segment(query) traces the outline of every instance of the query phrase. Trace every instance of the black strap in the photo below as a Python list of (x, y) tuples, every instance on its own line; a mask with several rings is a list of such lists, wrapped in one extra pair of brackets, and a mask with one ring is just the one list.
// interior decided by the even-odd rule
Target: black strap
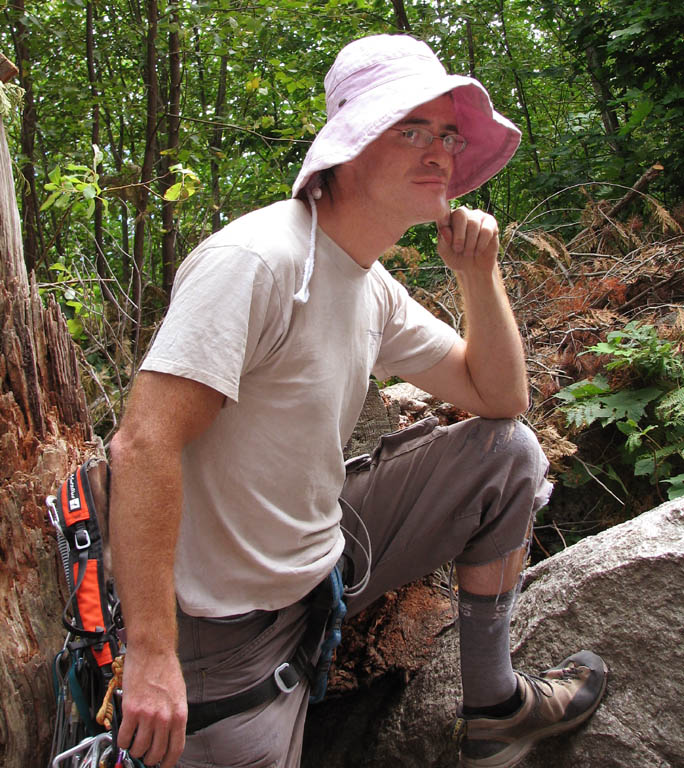
[(288, 661), (278, 666), (266, 679), (246, 690), (218, 700), (200, 703), (188, 703), (188, 719), (185, 733), (191, 734), (221, 720), (272, 701), (281, 693), (289, 694), (297, 687), (303, 678), (313, 679), (314, 669), (312, 661), (316, 654), (325, 630), (330, 612), (332, 595), (329, 578), (325, 578), (303, 601), (308, 604), (310, 613), (306, 631), (293, 657)]
[(271, 675), (260, 683), (240, 693), (214, 701), (188, 705), (188, 719), (186, 727), (186, 733), (191, 734), (225, 718), (235, 715), (273, 700), (281, 693), (291, 693), (298, 685), (304, 675), (304, 670), (295, 663), (287, 662), (278, 666)]

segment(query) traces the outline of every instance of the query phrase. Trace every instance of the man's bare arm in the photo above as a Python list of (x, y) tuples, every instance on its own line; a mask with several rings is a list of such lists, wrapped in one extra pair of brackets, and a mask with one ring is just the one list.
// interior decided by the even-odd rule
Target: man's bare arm
[(478, 415), (490, 418), (512, 418), (525, 411), (528, 405), (528, 391), (523, 346), (498, 268), (498, 228), (493, 217), (480, 211), (472, 211), (462, 207), (452, 212), (446, 220), (439, 223), (439, 252), (442, 259), (456, 274), (465, 304), (466, 340), (457, 342), (442, 360), (430, 369), (410, 378), (412, 383), (441, 398)]
[(173, 572), (174, 557), (181, 512), (181, 455), (183, 447), (206, 430), (218, 414), (224, 399), (222, 394), (198, 382), (165, 374), (142, 371), (136, 379), (122, 424), (111, 445), (112, 473), (110, 508), (110, 526), (114, 571), (127, 629), (127, 650), (123, 684), (123, 720), (118, 737), (119, 745), (150, 766), (161, 762), (161, 768), (175, 766), (184, 746), (187, 711), (185, 688), (176, 652), (176, 607)]

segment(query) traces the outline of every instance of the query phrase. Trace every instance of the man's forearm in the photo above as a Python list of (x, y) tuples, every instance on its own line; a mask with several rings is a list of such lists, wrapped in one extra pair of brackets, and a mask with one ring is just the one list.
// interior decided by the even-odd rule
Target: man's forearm
[(466, 336), (466, 362), (473, 385), (483, 402), (511, 416), (517, 415), (526, 410), (528, 403), (528, 389), (523, 345), (498, 268), (491, 273), (458, 274), (458, 278), (465, 306)]
[(180, 455), (172, 456), (159, 445), (132, 445), (119, 433), (112, 443), (112, 473), (110, 527), (114, 573), (126, 624), (128, 642), (134, 644), (154, 643), (158, 650), (175, 652), (176, 636), (176, 609), (173, 570), (174, 556), (180, 519), (182, 497)]

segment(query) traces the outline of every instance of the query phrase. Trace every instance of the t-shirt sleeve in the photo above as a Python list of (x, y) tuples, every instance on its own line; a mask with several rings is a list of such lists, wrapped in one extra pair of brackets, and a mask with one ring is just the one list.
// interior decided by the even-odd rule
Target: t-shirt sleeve
[(276, 344), (283, 331), (283, 315), (278, 287), (272, 271), (256, 253), (238, 246), (200, 247), (181, 266), (177, 274), (167, 314), (140, 369), (172, 374), (197, 381), (213, 388), (235, 401), (239, 399), (240, 377), (259, 364)]
[(432, 314), (408, 295), (405, 287), (386, 274), (383, 281), (388, 302), (387, 306), (388, 314), (384, 327), (379, 353), (372, 373), (381, 380), (394, 376), (405, 378), (413, 374), (421, 372), (437, 364), (447, 353), (459, 337), (455, 330)]

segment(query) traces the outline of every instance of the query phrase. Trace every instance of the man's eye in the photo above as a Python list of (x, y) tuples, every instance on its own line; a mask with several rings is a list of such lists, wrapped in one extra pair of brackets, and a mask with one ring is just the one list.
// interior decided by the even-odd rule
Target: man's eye
[(407, 129), (405, 130), (404, 131), (404, 135), (406, 139), (410, 141), (414, 140), (417, 136), (417, 132), (413, 129)]

